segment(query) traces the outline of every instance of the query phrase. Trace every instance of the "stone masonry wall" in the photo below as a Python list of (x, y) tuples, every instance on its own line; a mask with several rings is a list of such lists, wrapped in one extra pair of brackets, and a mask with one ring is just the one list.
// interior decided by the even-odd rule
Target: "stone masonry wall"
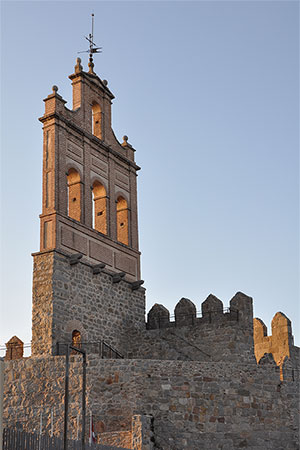
[(51, 251), (45, 253), (35, 254), (34, 259), (33, 296), (33, 330), (32, 349), (33, 355), (55, 352), (55, 342), (71, 342), (72, 330), (79, 330), (83, 342), (94, 342), (103, 339), (122, 353), (125, 349), (126, 335), (127, 329), (134, 326), (135, 328), (144, 327), (145, 308), (144, 289), (132, 290), (131, 284), (124, 279), (114, 284), (112, 274), (103, 271), (94, 275), (92, 266), (82, 260), (77, 264), (71, 266), (68, 256), (56, 251)]
[(255, 318), (254, 317), (253, 324), (255, 340), (255, 353), (257, 361), (267, 352), (273, 354), (275, 361), (279, 364), (283, 360), (285, 356), (290, 356), (289, 348), (290, 346), (289, 332), (290, 330), (290, 322), (285, 315), (281, 313), (277, 313), (274, 317), (272, 321), (272, 335), (267, 337), (267, 327), (261, 319)]
[[(299, 371), (293, 379), (290, 375), (289, 360), (284, 371), (286, 381), (280, 383), (279, 370), (271, 356), (265, 355), (258, 366), (254, 363), (167, 361), (139, 360), (102, 360), (96, 355), (89, 357), (87, 376), (88, 383), (87, 394), (88, 410), (92, 410), (96, 425), (101, 423), (102, 433), (131, 430), (133, 416), (137, 414), (152, 416), (153, 434), (150, 439), (156, 449), (170, 450), (195, 449), (234, 449), (238, 448), (261, 449), (298, 449), (298, 431)], [(18, 424), (29, 430), (39, 425), (39, 412), (42, 408), (45, 426), (49, 431), (51, 407), (55, 409), (55, 418), (62, 417), (63, 405), (64, 358), (60, 357), (34, 358), (6, 362), (5, 417), (5, 425), (12, 426)], [(75, 433), (81, 385), (80, 358), (72, 356), (70, 384), (70, 433)], [(62, 420), (55, 420), (55, 434), (62, 433)]]
[(42, 254), (38, 257), (34, 257), (33, 266), (32, 306), (32, 354), (52, 353), (51, 352), (53, 329), (53, 285), (52, 280), (54, 268), (54, 251), (53, 253)]
[(132, 435), (131, 431), (124, 431), (120, 432), (102, 433), (98, 436), (98, 444), (113, 446), (118, 448), (122, 448), (131, 449), (132, 447)]
[(249, 362), (254, 360), (253, 341), (252, 333), (242, 323), (235, 320), (228, 320), (228, 317), (216, 316), (212, 323), (205, 322), (197, 319), (194, 325), (188, 326), (164, 328), (152, 330), (136, 329), (129, 329), (127, 353), (128, 358), (157, 359), (169, 360), (210, 361), (242, 361)]
[[(30, 432), (39, 431), (40, 423), (40, 415), (42, 412), (43, 432), (50, 432), (51, 411), (53, 411), (54, 421), (54, 435), (58, 436), (63, 434), (64, 401), (65, 375), (65, 357), (42, 357), (36, 358), (32, 357), (21, 360), (9, 361), (5, 364), (5, 373), (4, 378), (5, 386), (4, 409), (4, 426), (14, 427)], [(75, 437), (76, 423), (78, 411), (78, 405), (81, 405), (82, 376), (81, 375), (81, 358), (73, 355), (70, 359), (70, 403), (69, 408), (70, 432), (70, 436)]]
[(290, 357), (293, 352), (293, 348), (294, 338), (293, 340), (291, 321), (281, 312), (277, 312), (273, 318), (271, 323), (272, 333), (269, 337), (267, 334), (267, 328), (263, 321), (258, 318), (254, 318), (253, 322), (254, 344), (255, 356), (258, 363), (265, 353), (272, 353), (273, 356), (276, 363), (281, 369), (281, 377), (282, 375), (282, 368), (285, 358)]
[(253, 321), (252, 298), (238, 292), (230, 301), (230, 306), (224, 314), (223, 303), (211, 294), (201, 305), (202, 317), (196, 317), (196, 305), (188, 299), (180, 299), (175, 308), (175, 321), (170, 322), (168, 310), (161, 305), (155, 304), (148, 314), (147, 331), (143, 328), (133, 328), (129, 330), (127, 354), (129, 358), (177, 360), (222, 361), (242, 361), (249, 362), (254, 361), (253, 330)]

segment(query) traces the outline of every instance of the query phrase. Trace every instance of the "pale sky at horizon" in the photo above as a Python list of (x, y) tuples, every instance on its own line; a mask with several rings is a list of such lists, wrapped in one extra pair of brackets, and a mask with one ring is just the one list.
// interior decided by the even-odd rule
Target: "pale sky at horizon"
[[(225, 307), (238, 290), (254, 298), (254, 315), (264, 320), (270, 335), (272, 317), (280, 310), (291, 319), (296, 344), (300, 346), (299, 270), (299, 3), (295, 1), (199, 1), (129, 2), (125, 0), (118, 2), (47, 2), (1, 2), (1, 275), (1, 319), (0, 346), (15, 334), (25, 342), (31, 340), (31, 311), (32, 253), (39, 250), (39, 218), (41, 202), (42, 124), (36, 119), (44, 113), (44, 100), (55, 83), (70, 109), (72, 104), (70, 75), (73, 71), (78, 51), (86, 49), (84, 36), (90, 32), (90, 13), (95, 13), (95, 42), (103, 48), (103, 53), (95, 57), (95, 71), (103, 79), (107, 79), (115, 98), (113, 105), (113, 129), (120, 142), (125, 133), (136, 150), (136, 163), (142, 167), (138, 177), (140, 247), (142, 254), (142, 277), (145, 281), (148, 311), (155, 302), (163, 304), (172, 312), (182, 296), (191, 299), (198, 309), (210, 292), (222, 300)], [(83, 66), (87, 70), (87, 54), (81, 54)]]

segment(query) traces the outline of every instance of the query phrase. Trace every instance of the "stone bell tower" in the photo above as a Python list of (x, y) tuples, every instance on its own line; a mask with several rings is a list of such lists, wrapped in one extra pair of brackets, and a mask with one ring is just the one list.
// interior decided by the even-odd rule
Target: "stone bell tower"
[[(81, 317), (86, 316), (86, 307), (81, 306), (77, 312), (75, 298), (82, 288), (82, 297), (86, 296), (87, 287), (78, 285), (79, 275), (73, 279), (72, 274), (66, 275), (66, 270), (61, 266), (67, 261), (68, 270), (80, 260), (77, 266), (88, 267), (98, 273), (104, 270), (108, 273), (115, 274), (130, 283), (137, 282), (140, 278), (140, 254), (138, 246), (137, 191), (137, 172), (140, 168), (135, 164), (134, 157), (135, 149), (128, 143), (128, 139), (125, 135), (121, 144), (117, 140), (111, 126), (111, 105), (114, 98), (106, 80), (101, 80), (94, 71), (94, 65), (91, 59), (88, 72), (83, 71), (80, 58), (77, 58), (74, 73), (68, 77), (72, 80), (73, 94), (73, 110), (68, 109), (65, 105), (66, 101), (59, 95), (57, 86), (53, 86), (52, 92), (45, 100), (45, 114), (39, 119), (43, 124), (43, 182), (42, 213), (40, 217), (40, 252), (34, 254), (33, 293), (33, 352), (44, 353), (49, 346), (45, 342), (41, 347), (38, 342), (41, 334), (46, 335), (45, 340), (53, 346), (56, 340), (66, 336), (65, 324), (69, 319), (68, 309), (73, 311), (73, 321), (77, 319), (76, 331), (81, 327), (83, 334), (98, 338), (97, 331), (91, 332), (89, 324), (82, 325)], [(86, 299), (85, 305), (90, 305), (92, 301), (92, 297)]]
[(60, 249), (73, 253), (81, 253), (93, 263), (104, 263), (114, 271), (124, 271), (133, 281), (140, 277), (140, 254), (138, 249), (137, 200), (136, 176), (139, 168), (134, 161), (134, 150), (125, 135), (122, 145), (118, 142), (111, 127), (111, 105), (114, 97), (107, 85), (107, 81), (101, 79), (93, 72), (93, 66), (87, 73), (82, 70), (81, 61), (78, 57), (74, 73), (69, 77), (72, 81), (73, 91), (73, 111), (65, 107), (65, 101), (58, 93), (57, 87), (53, 85), (53, 92), (45, 100), (45, 114), (40, 119), (44, 126), (43, 173), (43, 196), (41, 222), (40, 250)]

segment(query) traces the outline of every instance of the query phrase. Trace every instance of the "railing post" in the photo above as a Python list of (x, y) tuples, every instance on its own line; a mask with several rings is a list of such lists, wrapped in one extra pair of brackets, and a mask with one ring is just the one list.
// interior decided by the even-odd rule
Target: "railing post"
[(83, 382), (82, 401), (82, 450), (85, 450), (85, 430), (86, 410), (86, 354), (84, 351), (83, 356)]
[(67, 344), (66, 357), (65, 379), (65, 406), (64, 425), (64, 450), (67, 450), (68, 440), (67, 442), (67, 437), (68, 417), (68, 406), (69, 386), (69, 344)]

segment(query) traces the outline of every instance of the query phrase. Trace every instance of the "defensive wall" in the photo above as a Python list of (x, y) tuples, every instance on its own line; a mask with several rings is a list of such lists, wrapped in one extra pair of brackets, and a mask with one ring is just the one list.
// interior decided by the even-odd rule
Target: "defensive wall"
[(252, 298), (238, 292), (230, 301), (230, 307), (225, 310), (222, 302), (211, 294), (201, 305), (201, 317), (197, 316), (196, 306), (188, 299), (181, 299), (175, 307), (174, 321), (170, 320), (170, 313), (161, 305), (156, 305), (149, 311), (147, 324), (145, 321), (145, 290), (134, 282), (128, 281), (124, 273), (112, 273), (104, 267), (93, 265), (83, 257), (78, 259), (61, 251), (53, 250), (34, 255), (33, 282), (32, 337), (32, 355), (57, 354), (57, 342), (71, 342), (74, 329), (79, 332), (83, 343), (106, 341), (127, 358), (202, 360), (229, 360), (234, 361), (237, 357), (249, 361), (254, 357), (253, 344), (253, 313)]
[(202, 361), (240, 361), (250, 362), (254, 360), (253, 337), (253, 313), (252, 298), (239, 292), (231, 299), (229, 308), (224, 308), (223, 303), (217, 297), (210, 295), (201, 305), (201, 312), (197, 313), (196, 306), (190, 299), (182, 298), (177, 304), (172, 318), (169, 312), (163, 305), (155, 304), (149, 312), (146, 326), (146, 330), (142, 328), (130, 328), (129, 333), (127, 356), (130, 358)]
[[(298, 372), (293, 369), (290, 359), (286, 358), (283, 367), (283, 381), (280, 380), (279, 368), (271, 355), (264, 355), (259, 364), (240, 362), (216, 362), (137, 360), (102, 360), (91, 354), (88, 358), (87, 377), (87, 409), (93, 412), (96, 434), (99, 442), (144, 450), (154, 448), (166, 450), (181, 449), (229, 449), (238, 448), (261, 449), (298, 449), (298, 425), (299, 383)], [(50, 430), (51, 408), (54, 412), (54, 434), (62, 434), (63, 423), (65, 364), (65, 358), (61, 356), (33, 357), (17, 361), (6, 361), (5, 366), (5, 391), (4, 426), (17, 427), (30, 431), (39, 428), (41, 410), (43, 418), (43, 430)], [(80, 357), (72, 356), (70, 366), (70, 394), (69, 429), (72, 436), (76, 434), (76, 419), (80, 411), (82, 378)], [(136, 438), (139, 427), (140, 438)], [(133, 444), (133, 435), (137, 444)]]
[[(92, 411), (98, 443), (137, 450), (228, 449), (240, 448), (259, 449), (298, 449), (299, 385), (299, 349), (294, 346), (290, 320), (283, 314), (277, 312), (272, 322), (272, 335), (267, 337), (267, 329), (261, 320), (253, 318), (252, 298), (238, 291), (230, 301), (228, 309), (212, 294), (202, 303), (200, 314), (192, 300), (183, 298), (176, 304), (173, 317), (163, 305), (155, 304), (149, 312), (145, 323), (145, 291), (138, 282), (129, 281), (124, 273), (113, 273), (102, 266), (92, 264), (79, 255), (69, 255), (61, 251), (51, 250), (34, 256), (32, 357), (23, 359), (22, 341), (15, 336), (7, 343), (4, 418), (5, 426), (32, 431), (38, 431), (42, 412), (43, 432), (50, 432), (51, 410), (54, 415), (54, 434), (63, 435), (64, 388), (65, 384), (65, 356), (57, 356), (58, 343), (71, 343), (73, 329), (80, 331), (81, 339), (80, 346), (88, 351), (87, 382), (87, 412)], [(71, 356), (70, 373), (69, 432), (73, 439), (78, 433), (77, 418), (81, 411), (82, 371), (81, 357)], [(120, 352), (126, 359), (103, 359), (87, 346), (104, 338)]]
[(295, 366), (299, 367), (300, 359), (299, 347), (295, 346), (292, 331), (291, 321), (281, 312), (277, 312), (272, 319), (271, 326), (272, 334), (268, 337), (267, 328), (262, 319), (254, 318), (253, 323), (253, 327), (255, 347), (254, 347), (256, 359), (258, 363), (265, 353), (272, 353), (272, 354), (277, 365), (279, 366), (282, 374), (282, 366), (286, 357), (291, 358)]

